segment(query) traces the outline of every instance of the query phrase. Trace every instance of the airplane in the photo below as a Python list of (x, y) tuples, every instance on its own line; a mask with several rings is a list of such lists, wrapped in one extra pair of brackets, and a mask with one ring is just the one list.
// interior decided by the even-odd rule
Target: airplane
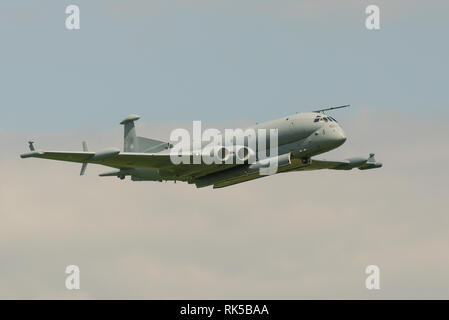
[[(82, 163), (80, 175), (84, 175), (88, 163), (111, 167), (117, 170), (100, 174), (101, 177), (115, 176), (123, 180), (126, 176), (130, 176), (132, 181), (181, 181), (193, 184), (200, 188), (212, 185), (214, 189), (225, 187), (267, 176), (260, 173), (260, 168), (268, 165), (267, 161), (256, 157), (256, 162), (248, 163), (248, 156), (256, 152), (243, 145), (235, 145), (231, 148), (220, 150), (221, 163), (206, 164), (202, 163), (189, 163), (174, 164), (170, 157), (170, 151), (173, 147), (172, 143), (137, 136), (134, 122), (141, 118), (137, 115), (131, 114), (119, 123), (124, 126), (124, 146), (123, 151), (117, 148), (110, 148), (94, 152), (89, 151), (86, 142), (82, 143), (83, 151), (44, 151), (35, 149), (34, 142), (29, 140), (30, 152), (21, 154), (20, 158), (39, 158)], [(278, 129), (277, 173), (326, 169), (339, 170), (349, 170), (356, 168), (363, 170), (381, 168), (383, 163), (376, 162), (373, 152), (367, 157), (354, 157), (338, 161), (330, 161), (314, 158), (315, 156), (332, 150), (342, 145), (347, 138), (342, 128), (335, 119), (324, 112), (336, 109), (348, 107), (350, 105), (344, 105), (303, 113), (298, 113), (274, 120), (254, 125), (251, 129)], [(235, 161), (230, 164), (225, 161), (228, 157), (238, 158), (244, 162)], [(190, 157), (195, 152), (192, 147)]]

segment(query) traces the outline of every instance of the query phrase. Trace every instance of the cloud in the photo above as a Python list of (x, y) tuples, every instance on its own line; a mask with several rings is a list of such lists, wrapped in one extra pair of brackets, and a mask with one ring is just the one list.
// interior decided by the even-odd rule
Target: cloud
[[(222, 189), (198, 189), (183, 183), (134, 182), (96, 176), (108, 168), (89, 166), (86, 177), (79, 177), (80, 165), (34, 159), (20, 160), (17, 155), (25, 150), (26, 134), (0, 131), (0, 165), (2, 169), (0, 188), (0, 298), (238, 298), (449, 298), (449, 256), (445, 245), (449, 243), (447, 210), (448, 172), (444, 165), (449, 157), (445, 149), (448, 130), (443, 120), (392, 110), (388, 114), (371, 111), (375, 108), (363, 108), (340, 120), (348, 136), (348, 142), (328, 157), (366, 155), (373, 150), (384, 165), (383, 169), (368, 171), (324, 171), (282, 174)], [(64, 149), (80, 148), (79, 140), (87, 137), (92, 150), (107, 146), (121, 146), (121, 132), (117, 129), (105, 134), (97, 132), (65, 132), (40, 137), (36, 142), (41, 148)], [(373, 292), (364, 289), (365, 267), (370, 264), (378, 264), (381, 271), (381, 291)], [(81, 291), (71, 293), (65, 289), (65, 266), (75, 264), (81, 267)], [(140, 123), (140, 133), (162, 139), (170, 126), (152, 128)]]

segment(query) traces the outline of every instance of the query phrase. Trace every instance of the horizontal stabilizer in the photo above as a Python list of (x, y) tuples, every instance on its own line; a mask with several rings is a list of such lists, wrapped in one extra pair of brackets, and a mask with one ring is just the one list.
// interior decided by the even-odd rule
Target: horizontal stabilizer
[(137, 146), (135, 151), (137, 152), (152, 153), (156, 153), (167, 149), (171, 146), (170, 143), (157, 140), (138, 136), (136, 138), (136, 142)]

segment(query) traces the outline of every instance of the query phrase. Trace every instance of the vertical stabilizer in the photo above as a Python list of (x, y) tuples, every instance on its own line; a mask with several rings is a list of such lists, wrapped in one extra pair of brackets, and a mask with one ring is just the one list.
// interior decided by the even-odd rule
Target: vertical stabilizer
[(135, 128), (134, 121), (140, 119), (140, 116), (134, 114), (130, 114), (132, 115), (127, 116), (124, 120), (119, 123), (123, 125), (124, 125), (124, 152), (135, 152), (138, 147), (137, 146), (137, 138)]
[(170, 143), (153, 139), (137, 136), (134, 121), (140, 119), (140, 116), (132, 114), (119, 123), (124, 125), (124, 152), (133, 152), (156, 153), (171, 148), (172, 146)]

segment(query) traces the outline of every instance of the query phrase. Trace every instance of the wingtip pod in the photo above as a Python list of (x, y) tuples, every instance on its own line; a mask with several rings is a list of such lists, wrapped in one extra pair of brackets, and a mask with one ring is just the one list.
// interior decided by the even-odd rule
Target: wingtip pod
[(35, 157), (39, 155), (43, 154), (43, 152), (35, 149), (34, 143), (35, 142), (30, 140), (29, 142), (28, 140), (29, 148), (30, 152), (26, 153), (20, 155), (20, 158), (26, 158)]
[(364, 165), (360, 167), (359, 166), (359, 170), (366, 170), (371, 169), (380, 168), (384, 165), (381, 163), (368, 163)]
[(41, 151), (35, 151), (26, 153), (20, 155), (20, 158), (26, 158), (35, 157), (43, 154), (43, 152)]
[(379, 162), (376, 162), (374, 153), (370, 153), (369, 157), (364, 165), (360, 166), (359, 169), (360, 170), (365, 170), (379, 168), (383, 166), (383, 164)]

